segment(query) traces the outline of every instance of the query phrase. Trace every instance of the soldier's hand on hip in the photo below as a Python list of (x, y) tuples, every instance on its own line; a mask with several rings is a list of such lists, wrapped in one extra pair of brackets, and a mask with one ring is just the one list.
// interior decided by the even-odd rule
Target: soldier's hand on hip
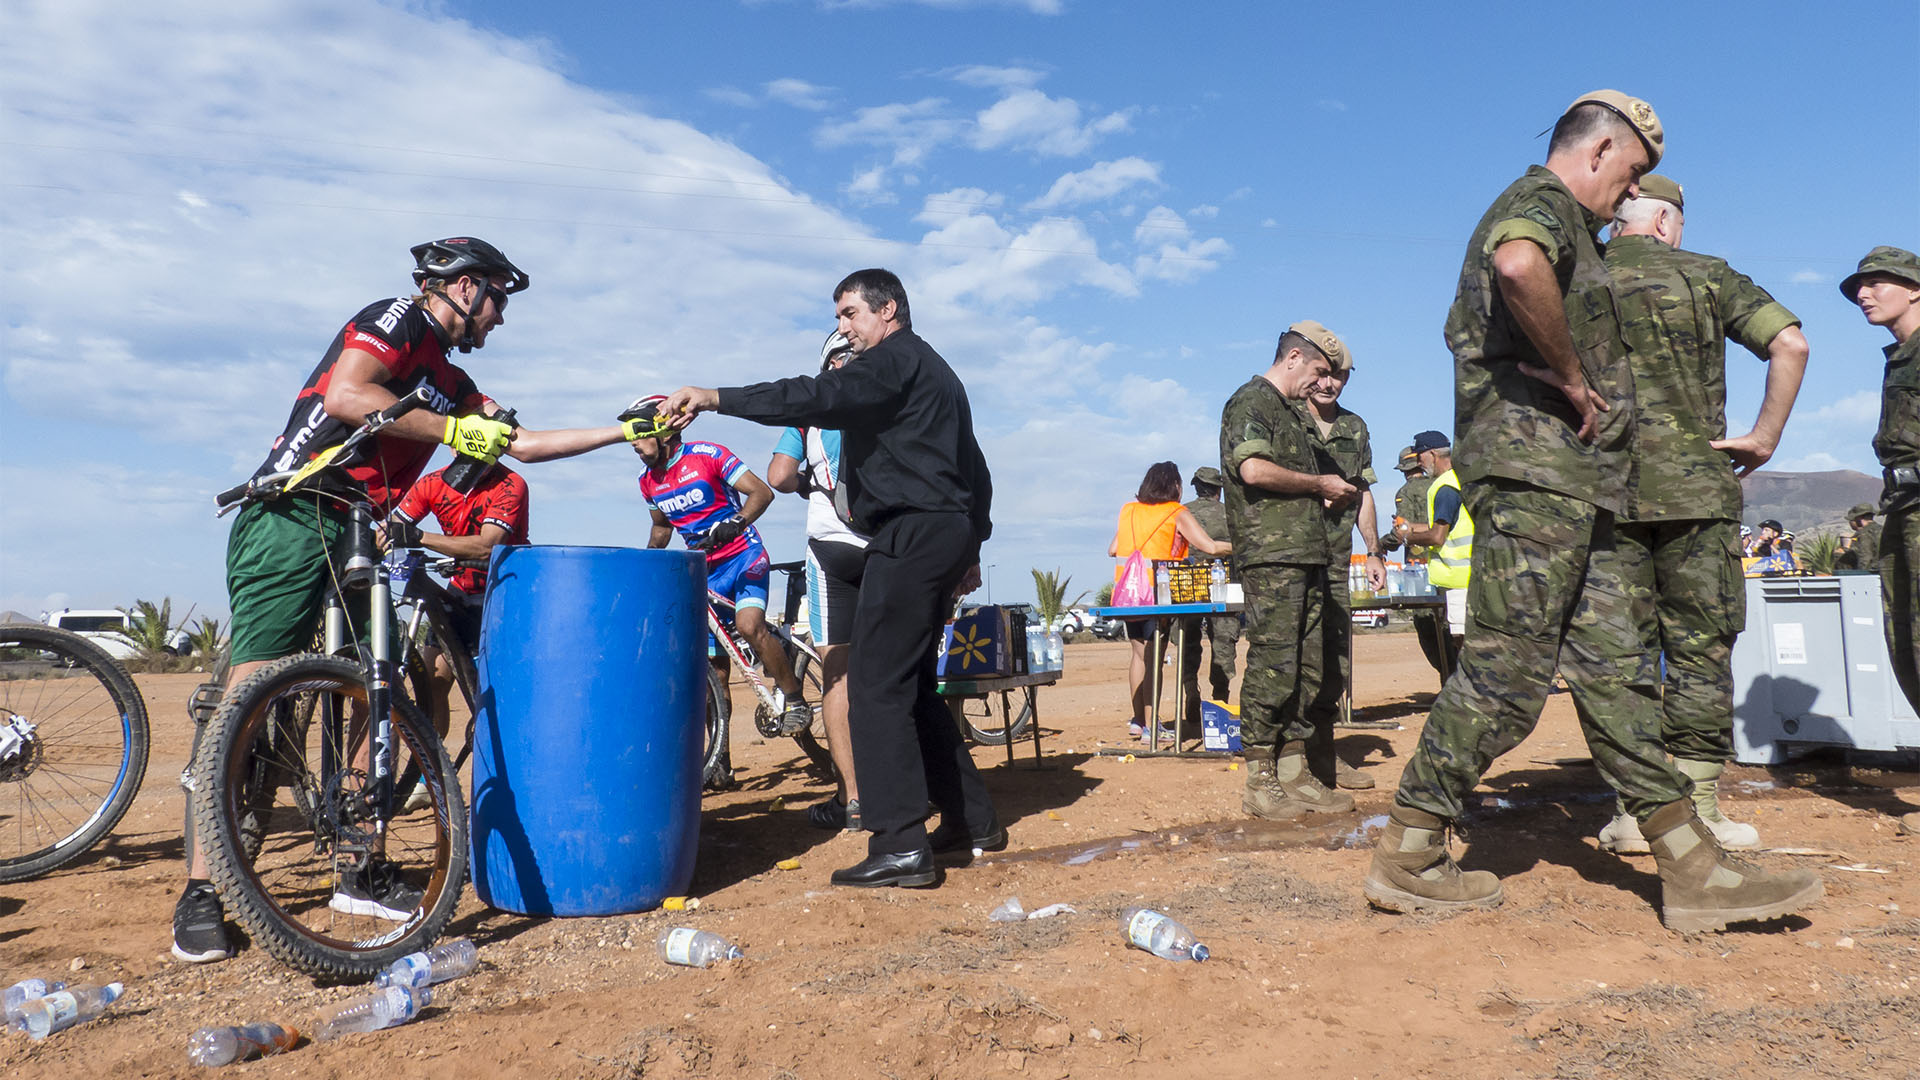
[(1581, 422), (1576, 436), (1583, 442), (1591, 443), (1596, 434), (1600, 413), (1610, 411), (1610, 407), (1602, 396), (1588, 385), (1582, 377), (1570, 382), (1564, 382), (1550, 369), (1522, 362), (1517, 368), (1524, 374), (1554, 386), (1567, 398), (1577, 413)]
[(1749, 432), (1748, 434), (1731, 438), (1710, 441), (1709, 445), (1715, 449), (1727, 453), (1735, 466), (1737, 476), (1744, 477), (1769, 461), (1775, 450), (1775, 445)]

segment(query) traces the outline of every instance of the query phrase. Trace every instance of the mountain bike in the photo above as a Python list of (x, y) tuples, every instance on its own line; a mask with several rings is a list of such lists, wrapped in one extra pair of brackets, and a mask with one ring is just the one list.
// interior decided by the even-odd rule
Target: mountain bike
[(702, 785), (709, 790), (727, 790), (737, 785), (732, 776), (729, 745), (731, 705), (727, 667), (732, 666), (743, 672), (755, 694), (754, 727), (764, 738), (793, 737), (814, 766), (832, 776), (832, 759), (824, 741), (822, 662), (810, 639), (809, 627), (799, 618), (799, 607), (804, 591), (804, 562), (772, 564), (768, 570), (784, 574), (786, 595), (782, 619), (768, 619), (768, 625), (779, 641), (795, 675), (813, 704), (810, 726), (789, 733), (781, 729), (782, 702), (778, 690), (760, 674), (753, 646), (733, 626), (734, 605), (730, 599), (709, 590), (707, 611), (709, 631), (719, 643), (719, 653), (708, 669), (708, 699)]
[(149, 720), (144, 701), (126, 669), (91, 641), (69, 631), (26, 623), (0, 623), (0, 884), (40, 876), (79, 857), (116, 826), (138, 793), (148, 764)]
[[(376, 547), (374, 511), (363, 491), (339, 471), (367, 440), (427, 399), (419, 391), (368, 417), (344, 442), (299, 469), (258, 477), (217, 496), (223, 511), (262, 500), (299, 498), (342, 505), (350, 518), (326, 596), (323, 648), (273, 661), (224, 694), (205, 730), (191, 770), (196, 833), (224, 906), (258, 944), (285, 963), (314, 975), (368, 978), (396, 958), (431, 945), (451, 919), (467, 874), (468, 822), (457, 779), (440, 739), (419, 709), (394, 687), (399, 676), (391, 639), (393, 612), (389, 575)], [(406, 810), (396, 780), (415, 769), (428, 791), (424, 806)], [(363, 591), (367, 598), (366, 640), (355, 642), (348, 633), (348, 600)]]

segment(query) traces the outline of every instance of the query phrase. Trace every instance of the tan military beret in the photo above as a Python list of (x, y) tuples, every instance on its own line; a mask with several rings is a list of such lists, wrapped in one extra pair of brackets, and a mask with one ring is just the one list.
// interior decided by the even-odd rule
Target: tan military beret
[(1403, 472), (1418, 471), (1422, 469), (1418, 453), (1410, 446), (1402, 448), (1399, 454), (1396, 469)]
[(1663, 175), (1647, 174), (1638, 181), (1638, 198), (1655, 199), (1668, 202), (1678, 209), (1684, 210), (1683, 190), (1680, 184)]
[(1563, 111), (1563, 116), (1584, 104), (1598, 104), (1618, 114), (1634, 129), (1646, 146), (1650, 157), (1649, 169), (1657, 166), (1664, 153), (1664, 132), (1658, 116), (1647, 102), (1616, 90), (1603, 89), (1587, 93), (1576, 99)]
[(1840, 283), (1839, 289), (1850, 302), (1856, 301), (1858, 283), (1864, 276), (1875, 273), (1884, 273), (1920, 286), (1920, 256), (1904, 249), (1884, 245), (1873, 248), (1858, 264), (1857, 270)]
[(1310, 341), (1325, 354), (1336, 371), (1349, 371), (1352, 367), (1352, 356), (1347, 347), (1337, 336), (1318, 321), (1304, 319), (1289, 326), (1288, 332), (1300, 335)]

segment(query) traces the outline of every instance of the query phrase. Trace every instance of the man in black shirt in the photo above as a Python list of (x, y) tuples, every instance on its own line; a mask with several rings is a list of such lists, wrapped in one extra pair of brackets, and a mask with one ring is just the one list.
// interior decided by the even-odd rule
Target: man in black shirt
[[(819, 426), (842, 432), (841, 484), (835, 491), (835, 507), (854, 529), (870, 535), (849, 657), (850, 730), (869, 843), (868, 859), (832, 874), (833, 884), (860, 887), (934, 885), (939, 877), (934, 855), (1004, 849), (1007, 839), (966, 746), (935, 688), (935, 644), (951, 597), (978, 584), (979, 547), (990, 535), (991, 478), (975, 438), (966, 391), (949, 365), (911, 329), (907, 295), (896, 275), (871, 268), (850, 274), (833, 291), (837, 322), (857, 354), (849, 364), (820, 374), (717, 390), (685, 386), (668, 397), (658, 410), (682, 428), (700, 411), (716, 411), (766, 424)], [(941, 811), (942, 825), (929, 836), (923, 826), (929, 800)]]

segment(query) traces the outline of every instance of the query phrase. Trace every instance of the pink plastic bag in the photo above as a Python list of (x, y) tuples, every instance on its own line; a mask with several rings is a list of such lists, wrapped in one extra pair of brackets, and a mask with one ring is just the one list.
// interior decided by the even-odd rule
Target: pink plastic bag
[(1134, 607), (1151, 606), (1156, 602), (1152, 561), (1136, 550), (1124, 564), (1119, 580), (1113, 590), (1111, 604), (1117, 607)]

